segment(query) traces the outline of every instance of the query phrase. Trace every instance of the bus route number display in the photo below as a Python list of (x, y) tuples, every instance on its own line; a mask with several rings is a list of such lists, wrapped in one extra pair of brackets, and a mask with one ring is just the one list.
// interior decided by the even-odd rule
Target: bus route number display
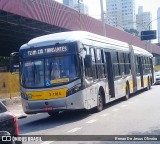
[(30, 56), (32, 56), (44, 54), (56, 53), (67, 52), (68, 50), (66, 46), (63, 46), (59, 47), (48, 48), (40, 49), (36, 49), (28, 51), (27, 50), (27, 55)]

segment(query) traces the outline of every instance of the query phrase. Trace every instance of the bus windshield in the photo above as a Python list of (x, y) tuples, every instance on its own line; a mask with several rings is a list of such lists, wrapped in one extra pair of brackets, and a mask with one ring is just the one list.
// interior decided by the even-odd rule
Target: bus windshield
[(22, 65), (21, 78), (21, 85), (25, 87), (45, 87), (57, 85), (72, 81), (78, 78), (79, 76), (78, 63), (75, 55), (69, 55), (65, 56), (60, 56), (49, 58), (34, 60), (24, 61)]

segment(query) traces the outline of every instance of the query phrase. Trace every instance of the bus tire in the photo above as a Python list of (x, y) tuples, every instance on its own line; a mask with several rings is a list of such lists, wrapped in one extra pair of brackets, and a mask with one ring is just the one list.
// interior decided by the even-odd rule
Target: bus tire
[(97, 99), (97, 106), (95, 108), (95, 112), (99, 112), (103, 110), (104, 106), (104, 101), (103, 96), (101, 92), (99, 92)]
[(55, 117), (59, 115), (59, 111), (50, 111), (52, 112), (48, 112), (48, 113), (51, 117)]
[(128, 100), (130, 95), (129, 86), (130, 85), (126, 84), (126, 95), (125, 93), (124, 99), (125, 101)]

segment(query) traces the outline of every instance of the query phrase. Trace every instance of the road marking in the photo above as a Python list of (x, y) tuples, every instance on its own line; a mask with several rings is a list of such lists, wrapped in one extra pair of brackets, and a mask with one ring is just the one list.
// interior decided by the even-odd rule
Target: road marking
[(122, 105), (122, 107), (127, 107), (127, 105)]
[(93, 123), (98, 120), (95, 119), (93, 119), (87, 122), (85, 123)]
[(108, 113), (104, 114), (100, 115), (100, 116), (104, 117), (110, 114)]
[(111, 111), (118, 111), (120, 109), (114, 109)]
[(55, 141), (47, 141), (40, 144), (50, 144)]
[(83, 127), (79, 127), (72, 129), (67, 132), (71, 133), (75, 132), (81, 129)]

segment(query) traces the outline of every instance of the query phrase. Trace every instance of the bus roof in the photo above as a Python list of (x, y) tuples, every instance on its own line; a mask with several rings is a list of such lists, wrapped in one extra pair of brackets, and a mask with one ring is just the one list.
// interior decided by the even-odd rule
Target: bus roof
[(84, 39), (88, 39), (97, 40), (100, 42), (114, 43), (114, 44), (116, 43), (118, 45), (122, 45), (126, 47), (128, 47), (127, 43), (116, 40), (109, 38), (101, 36), (99, 36), (99, 35), (84, 31), (70, 31), (68, 32), (63, 32), (51, 34), (38, 37), (31, 39), (28, 43), (21, 46), (21, 49), (30, 47), (34, 46), (35, 47), (41, 46), (52, 45), (56, 43), (65, 43), (69, 42), (80, 41)]
[[(27, 49), (31, 47), (37, 47), (49, 45), (53, 45), (57, 43), (64, 43), (78, 41), (83, 41), (84, 39), (93, 40), (104, 43), (119, 46), (121, 46), (120, 50), (121, 49), (124, 49), (121, 47), (127, 48), (129, 48), (129, 44), (125, 42), (120, 41), (105, 37), (99, 35), (84, 31), (70, 31), (68, 32), (63, 32), (51, 34), (38, 37), (32, 39), (27, 43), (23, 45), (22, 45), (20, 49)], [(149, 52), (141, 48), (134, 46), (132, 46), (136, 54), (140, 54), (153, 56)]]
[(134, 46), (132, 46), (135, 54), (147, 55), (148, 56), (153, 57), (153, 55), (147, 51), (141, 48)]

